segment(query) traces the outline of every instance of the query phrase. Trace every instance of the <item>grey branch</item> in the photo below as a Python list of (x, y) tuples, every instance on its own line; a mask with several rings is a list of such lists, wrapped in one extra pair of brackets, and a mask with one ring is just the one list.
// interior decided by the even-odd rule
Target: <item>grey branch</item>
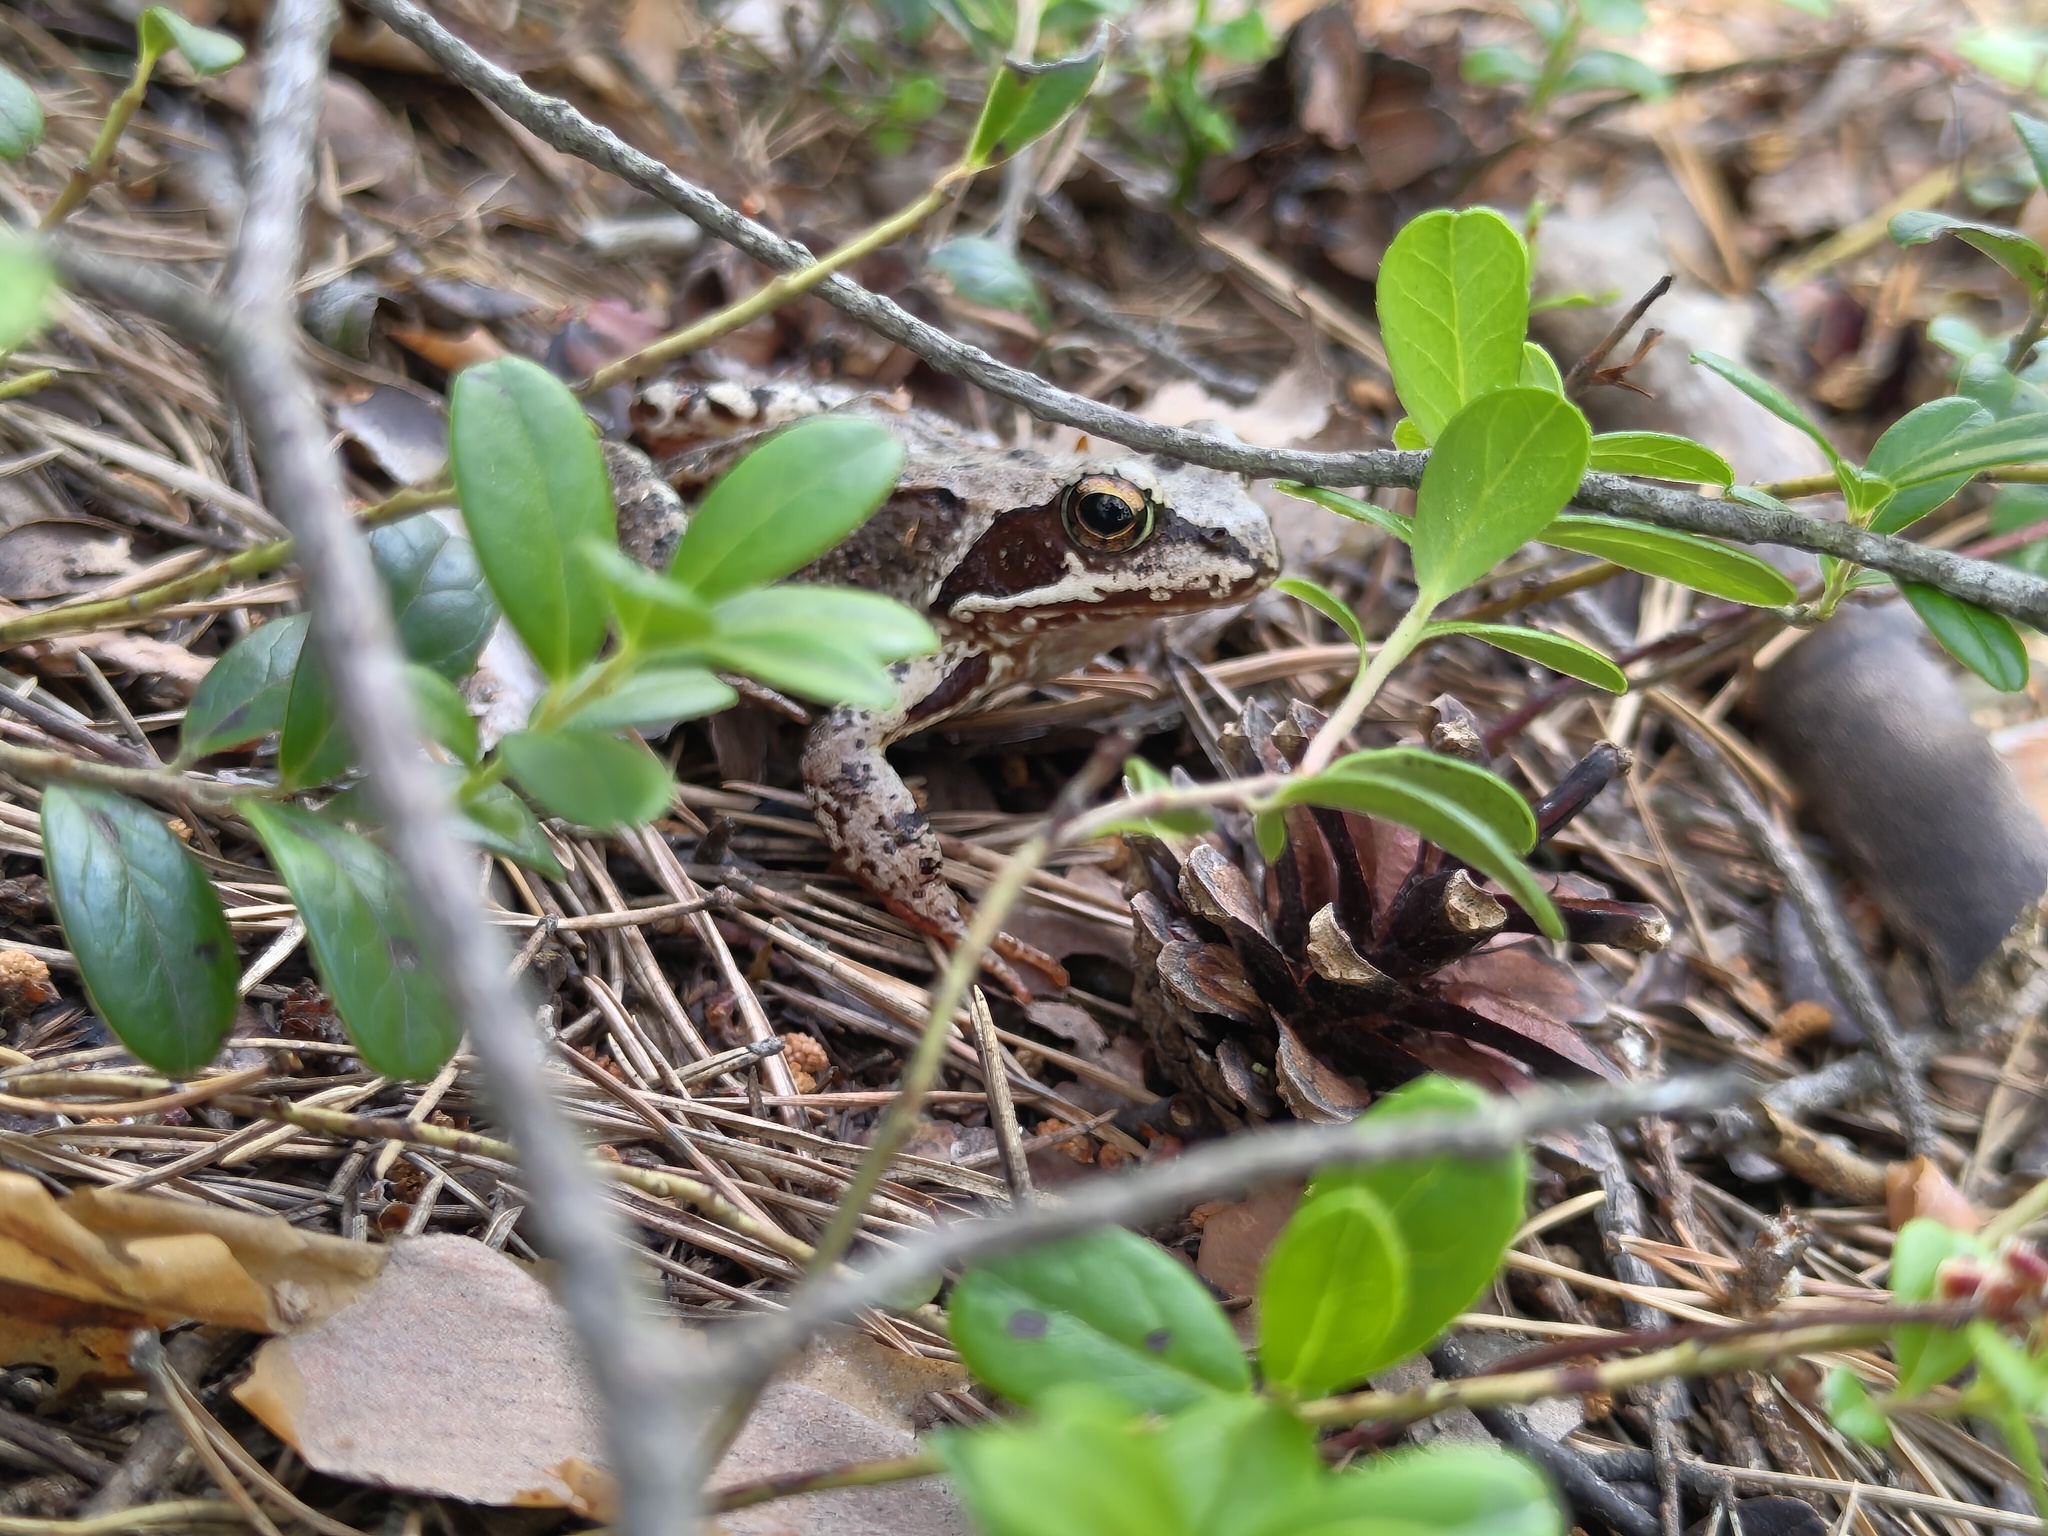
[(529, 1011), (508, 978), (509, 954), (477, 904), (473, 858), (455, 835), (455, 813), (425, 757), (394, 627), (365, 542), (353, 524), (320, 404), (305, 370), (292, 303), (335, 0), (278, 0), (271, 10), (256, 115), (250, 203), (230, 271), (228, 306), (131, 263), (105, 262), (62, 243), (54, 251), (68, 277), (150, 313), (215, 355), (244, 414), (272, 505), (286, 511), (315, 620), (312, 636), (387, 827), (390, 847), (411, 892), (424, 953), (484, 1064), (497, 1105), (519, 1146), (523, 1172), (548, 1249), (561, 1267), (565, 1300), (605, 1407), (609, 1452), (620, 1485), (621, 1529), (642, 1536), (696, 1531), (701, 1478), (696, 1451), (702, 1426), (680, 1395), (682, 1336), (652, 1318), (632, 1279), (628, 1245), (565, 1119), (555, 1111)]
[[(1427, 453), (1377, 450), (1333, 454), (1258, 448), (1152, 422), (1057, 388), (931, 326), (839, 273), (812, 290), (819, 298), (940, 369), (1023, 406), (1033, 414), (1141, 450), (1259, 478), (1283, 478), (1326, 487), (1414, 487), (1420, 480)], [(2048, 578), (1823, 520), (1647, 485), (1609, 474), (1589, 474), (1575, 501), (1588, 510), (1751, 544), (1776, 544), (1848, 559), (1905, 580), (1922, 583), (2036, 626), (2048, 625)], [(800, 269), (813, 261), (812, 253), (746, 217), (578, 112), (565, 101), (535, 91), (455, 37), (410, 0), (360, 0), (364, 8), (421, 48), (455, 80), (489, 101), (554, 148), (597, 165), (695, 220), (701, 227), (778, 273)]]
[(1108, 1226), (1146, 1226), (1178, 1215), (1202, 1199), (1234, 1196), (1335, 1163), (1371, 1163), (1449, 1153), (1471, 1157), (1497, 1155), (1540, 1133), (1727, 1106), (1747, 1098), (1752, 1086), (1732, 1073), (1586, 1090), (1548, 1090), (1491, 1103), (1483, 1113), (1466, 1116), (1427, 1115), (1334, 1125), (1290, 1124), (1203, 1144), (1171, 1160), (1079, 1185), (1055, 1203), (1011, 1208), (1002, 1216), (957, 1222), (906, 1240), (867, 1267), (823, 1280), (780, 1312), (733, 1326), (704, 1362), (707, 1393), (749, 1389), (819, 1329), (919, 1288), (951, 1268)]

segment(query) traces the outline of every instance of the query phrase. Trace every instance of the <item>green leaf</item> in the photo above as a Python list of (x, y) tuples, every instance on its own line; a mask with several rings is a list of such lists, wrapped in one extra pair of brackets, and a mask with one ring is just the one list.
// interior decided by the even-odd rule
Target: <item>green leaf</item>
[(1572, 496), (1585, 472), (1591, 439), (1584, 417), (1570, 402), (1545, 390), (1512, 387), (1495, 390), (1461, 409), (1443, 430), (1418, 489), (1411, 549), (1422, 602), (1433, 605), (1481, 578), (1529, 540), (1537, 538)]
[(469, 837), (482, 849), (533, 869), (552, 879), (562, 879), (566, 873), (533, 813), (513, 790), (503, 782), (494, 782), (462, 799), (462, 808)]
[(1964, 475), (1916, 484), (1895, 492), (1881, 502), (1868, 524), (1871, 531), (1883, 534), (1897, 533), (1951, 500), (1974, 477)]
[(674, 787), (666, 765), (643, 746), (589, 730), (544, 731), (521, 731), (503, 739), (497, 749), (517, 785), (553, 814), (599, 832), (653, 821), (667, 810)]
[(57, 290), (54, 269), (39, 249), (24, 239), (0, 232), (0, 354), (10, 351), (41, 331), (49, 318)]
[(690, 588), (647, 569), (606, 540), (590, 539), (579, 552), (605, 596), (624, 644), (653, 652), (688, 644), (710, 634), (714, 627), (710, 606)]
[[(1977, 1239), (1924, 1216), (1910, 1219), (1895, 1237), (1888, 1281), (1896, 1305), (1906, 1306), (1927, 1303), (1936, 1299), (1941, 1267), (1952, 1258), (1982, 1259), (1985, 1247)], [(1899, 1372), (1898, 1390), (1903, 1397), (1919, 1396), (1960, 1371), (1971, 1359), (1970, 1343), (1962, 1330), (1911, 1323), (1893, 1331), (1893, 1356)]]
[(1088, 95), (1104, 58), (1099, 45), (1084, 54), (1046, 63), (1026, 63), (1006, 59), (998, 66), (963, 162), (977, 168), (1012, 156), (1057, 126)]
[(846, 587), (802, 585), (760, 589), (723, 600), (713, 611), (719, 641), (794, 636), (809, 640), (825, 636), (832, 643), (882, 664), (936, 652), (941, 641), (929, 621), (910, 606), (879, 594)]
[(1167, 1466), (1161, 1435), (1134, 1417), (1121, 1401), (1110, 1394), (1070, 1388), (1057, 1395), (1038, 1422), (998, 1421), (970, 1431), (945, 1431), (933, 1437), (933, 1447), (979, 1531), (989, 1536), (1194, 1536), (1185, 1518), (1182, 1487)]
[(1947, 232), (1986, 254), (2027, 289), (2030, 297), (2038, 296), (2048, 281), (2048, 254), (2033, 240), (2010, 228), (1962, 219), (1930, 210), (1913, 210), (1893, 216), (1888, 228), (1892, 240), (1903, 247), (1926, 243)]
[(1177, 1413), (1159, 1430), (1158, 1443), (1184, 1515), (1178, 1528), (1208, 1536), (1258, 1532), (1273, 1536), (1295, 1529), (1287, 1512), (1313, 1503), (1330, 1489), (1333, 1479), (1315, 1449), (1313, 1430), (1282, 1404), (1257, 1395), (1218, 1396)]
[(459, 689), (440, 673), (417, 662), (407, 664), (406, 673), (421, 720), (429, 735), (466, 765), (474, 765), (480, 753), (477, 723)]
[(245, 56), (243, 45), (231, 36), (195, 25), (173, 10), (160, 6), (152, 6), (143, 11), (137, 22), (138, 41), (143, 52), (150, 60), (174, 49), (183, 55), (195, 74), (204, 77), (220, 74), (240, 63)]
[(1822, 1384), (1822, 1405), (1835, 1427), (1845, 1435), (1862, 1443), (1878, 1446), (1890, 1445), (1891, 1440), (1889, 1425), (1883, 1413), (1870, 1398), (1861, 1379), (1845, 1368), (1837, 1367), (1829, 1371)]
[(1559, 86), (1560, 93), (1594, 90), (1620, 92), (1647, 100), (1657, 100), (1669, 94), (1669, 82), (1660, 72), (1637, 58), (1613, 50), (1591, 49), (1578, 54), (1566, 69)]
[(1264, 1263), (1258, 1293), (1261, 1368), (1267, 1380), (1298, 1397), (1315, 1397), (1358, 1381), (1397, 1358), (1387, 1347), (1408, 1300), (1409, 1259), (1387, 1207), (1367, 1189), (1347, 1186), (1305, 1201), (1283, 1230)]
[(1940, 644), (1952, 656), (2001, 692), (2024, 691), (2029, 678), (2029, 661), (2023, 640), (2009, 620), (2000, 615), (1963, 601), (1928, 585), (1899, 581), (1900, 591)]
[[(1207, 810), (1195, 809), (1171, 812), (1150, 818), (1133, 818), (1108, 824), (1100, 829), (1100, 835), (1136, 832), (1158, 837), (1184, 837), (1197, 836), (1211, 828), (1212, 820)], [(1170, 789), (1173, 785), (1170, 777), (1140, 757), (1132, 756), (1123, 763), (1124, 787), (1127, 795), (1149, 794)]]
[(1331, 490), (1281, 480), (1274, 487), (1284, 494), (1306, 500), (1345, 517), (1370, 524), (1406, 543), (1412, 538), (1412, 522), (1410, 518), (1369, 502)]
[(457, 536), (432, 514), (422, 514), (370, 531), (369, 540), (373, 560), (389, 598), (405, 656), (454, 681), (472, 672), (499, 615), (471, 541)]
[(299, 909), (318, 971), (343, 1021), (371, 1071), (397, 1080), (430, 1078), (454, 1052), (461, 1034), (443, 993), (426, 968), (411, 911), (394, 866), (376, 845), (340, 826), (292, 806), (252, 799), (241, 803), (242, 813), (260, 838)]
[(1715, 353), (1702, 351), (1692, 353), (1690, 360), (1718, 374), (1771, 413), (1808, 435), (1823, 451), (1831, 466), (1839, 467), (1843, 462), (1831, 442), (1791, 399), (1774, 385), (1735, 361)]
[(43, 139), (44, 120), (38, 97), (27, 81), (10, 69), (0, 64), (0, 159), (21, 160), (31, 153)]
[(1286, 577), (1274, 582), (1275, 590), (1294, 597), (1331, 620), (1347, 635), (1363, 654), (1369, 643), (1354, 612), (1334, 595), (1319, 585), (1303, 578)]
[(1377, 310), (1395, 386), (1401, 402), (1427, 442), (1434, 444), (1455, 414), (1489, 391), (1515, 385), (1521, 376), (1529, 290), (1527, 246), (1518, 232), (1490, 208), (1460, 211), (1436, 210), (1413, 220), (1398, 233), (1384, 257), (1377, 282)]
[(1431, 444), (1411, 417), (1404, 416), (1396, 422), (1392, 434), (1393, 445), (1396, 449), (1404, 451), (1425, 451)]
[(1424, 632), (1425, 640), (1448, 635), (1468, 635), (1507, 652), (1527, 658), (1560, 673), (1614, 693), (1627, 692), (1628, 678), (1613, 660), (1595, 648), (1570, 638), (1520, 626), (1452, 621), (1429, 624)]
[(2048, 122), (2014, 111), (2010, 116), (2011, 123), (2028, 155), (2040, 184), (2048, 188)]
[(1272, 55), (1276, 45), (1262, 13), (1256, 6), (1226, 21), (1208, 23), (1194, 28), (1194, 38), (1208, 53), (1231, 62), (1243, 64), (1260, 62)]
[(2006, 1403), (2022, 1415), (2039, 1415), (2048, 1404), (2048, 1380), (2044, 1380), (2041, 1366), (2004, 1335), (1995, 1323), (1978, 1318), (1967, 1325), (1966, 1330), (1975, 1358), (1980, 1378), (1993, 1386)]
[(1299, 1508), (1289, 1526), (1289, 1536), (1489, 1536), (1563, 1536), (1569, 1526), (1543, 1473), (1527, 1460), (1491, 1447), (1440, 1443), (1421, 1449), (1397, 1450), (1365, 1458), (1346, 1471), (1331, 1476), (1315, 1508)]
[(1724, 494), (1726, 499), (1767, 510), (1783, 512), (1794, 512), (1793, 508), (1787, 503), (1754, 485), (1735, 485), (1728, 488)]
[(353, 758), (353, 745), (341, 722), (327, 674), (312, 646), (302, 647), (292, 675), (279, 746), (278, 765), (281, 781), (285, 788), (308, 788), (328, 783), (344, 774)]
[(1254, 816), (1254, 833), (1256, 845), (1262, 858), (1269, 864), (1278, 860), (1286, 848), (1286, 827), (1284, 817), (1276, 812), (1262, 812)]
[(738, 693), (707, 670), (690, 667), (655, 667), (631, 673), (622, 683), (577, 708), (562, 724), (580, 730), (604, 732), (626, 729), (643, 730), (713, 714), (733, 706), (738, 700)]
[(258, 626), (228, 648), (209, 670), (196, 691), (182, 723), (179, 761), (187, 763), (252, 742), (283, 728), (287, 704), (310, 619), (301, 612)]
[(1562, 939), (1564, 930), (1547, 893), (1519, 857), (1535, 845), (1535, 823), (1526, 803), (1510, 787), (1482, 767), (1405, 746), (1349, 755), (1321, 773), (1288, 782), (1253, 810), (1269, 812), (1290, 804), (1322, 805), (1381, 817), (1405, 825), (1504, 886), (1549, 936)]
[(903, 448), (880, 422), (857, 416), (825, 415), (798, 422), (755, 449), (718, 482), (694, 512), (668, 573), (709, 603), (791, 574), (838, 544), (872, 514), (893, 489), (903, 463)]
[(1762, 607), (1781, 607), (1796, 601), (1796, 589), (1776, 568), (1750, 552), (1699, 536), (1623, 520), (1567, 514), (1556, 517), (1540, 536), (1543, 543), (1602, 559), (1640, 573), (1670, 580), (1723, 599)]
[(1563, 379), (1555, 361), (1545, 349), (1533, 342), (1525, 342), (1523, 346), (1523, 363), (1518, 382), (1525, 387), (1542, 388), (1561, 395), (1565, 392)]
[(581, 549), (589, 541), (616, 543), (616, 514), (596, 428), (566, 385), (537, 363), (509, 356), (466, 369), (454, 379), (450, 409), (450, 461), (457, 496), (479, 563), (507, 620), (549, 679), (563, 681), (595, 655), (606, 635), (607, 605)]
[[(1486, 1289), (1525, 1215), (1530, 1162), (1521, 1148), (1500, 1158), (1464, 1159), (1448, 1156), (1326, 1168), (1317, 1172), (1306, 1197), (1312, 1202), (1340, 1189), (1363, 1188), (1381, 1203), (1399, 1236), (1408, 1262), (1407, 1300), (1385, 1343), (1392, 1359), (1402, 1359), (1427, 1347)], [(1410, 1082), (1373, 1105), (1360, 1121), (1419, 1114), (1484, 1114), (1490, 1100), (1478, 1087), (1443, 1076), (1429, 1075)]]
[(1013, 252), (996, 240), (975, 236), (954, 237), (927, 254), (926, 264), (943, 275), (962, 299), (988, 307), (1023, 314), (1044, 323), (1047, 314), (1036, 281)]
[(1035, 1406), (1053, 1387), (1084, 1382), (1113, 1392), (1135, 1409), (1166, 1413), (1218, 1392), (1243, 1392), (1251, 1386), (1249, 1372), (1229, 1321), (1190, 1270), (1155, 1244), (1122, 1229), (1105, 1229), (969, 1269), (955, 1285), (947, 1315), (951, 1339), (975, 1377), (1024, 1407)]
[(239, 969), (236, 948), (222, 906), (201, 865), (155, 813), (121, 795), (53, 782), (46, 787), (40, 815), (51, 899), (94, 1008), (133, 1056), (161, 1072), (175, 1076), (193, 1072), (211, 1060), (235, 1020)]
[(693, 648), (694, 655), (723, 670), (749, 676), (777, 690), (820, 703), (875, 709), (886, 708), (896, 700), (896, 686), (886, 667), (870, 657), (835, 644), (829, 635), (776, 632), (753, 635), (712, 637)]
[(1732, 469), (1719, 454), (1685, 437), (1655, 432), (1615, 432), (1592, 436), (1589, 466), (1591, 470), (1687, 483), (1710, 483), (1726, 488), (1733, 483)]
[(1915, 444), (1916, 452), (1900, 452), (1883, 477), (1901, 488), (2004, 466), (2048, 459), (2048, 414), (2036, 413), (1995, 419), (1987, 418), (1952, 429), (1939, 440)]
[(1542, 73), (1541, 63), (1508, 44), (1490, 44), (1470, 49), (1464, 54), (1460, 69), (1461, 77), (1468, 83), (1484, 86), (1534, 83)]
[(1638, 34), (1647, 26), (1648, 18), (1642, 0), (1579, 0), (1579, 8), (1588, 25), (1596, 30), (1610, 34), (1626, 36)]

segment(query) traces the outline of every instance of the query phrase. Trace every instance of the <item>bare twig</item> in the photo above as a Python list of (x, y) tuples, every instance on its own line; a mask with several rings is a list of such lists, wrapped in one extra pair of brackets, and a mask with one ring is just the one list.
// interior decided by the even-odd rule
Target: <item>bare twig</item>
[[(1221, 470), (1332, 487), (1416, 486), (1428, 454), (1385, 450), (1333, 454), (1257, 448), (1155, 423), (1059, 389), (939, 330), (839, 273), (817, 284), (815, 295), (944, 372), (967, 379), (1037, 415), (1125, 445)], [(1616, 474), (1588, 474), (1574, 501), (1584, 509), (1745, 543), (1782, 545), (1830, 555), (1926, 585), (2040, 627), (2048, 627), (2048, 580), (2008, 567), (1973, 560), (1841, 524), (1634, 482)], [(536, 92), (449, 33), (410, 0), (363, 0), (363, 7), (414, 43), (457, 80), (557, 149), (593, 163), (689, 216), (710, 233), (780, 273), (811, 265), (811, 253), (756, 223), (589, 120), (564, 101)]]
[(995, 1022), (983, 992), (977, 986), (969, 998), (969, 1014), (981, 1060), (988, 1101), (988, 1121), (994, 1133), (1013, 1205), (1028, 1204), (1033, 1197), (1032, 1179), (1018, 1127), (1009, 1081)]
[(1869, 968), (1869, 963), (1824, 879), (1788, 830), (1764, 808), (1746, 781), (1704, 736), (1673, 716), (1671, 722), (1721, 800), (1731, 809), (1784, 883), (1829, 982), (1871, 1042), (1886, 1069), (1886, 1085), (1903, 1124), (1908, 1144), (1916, 1153), (1931, 1154), (1936, 1148), (1938, 1134), (1916, 1061)]
[(1636, 301), (1595, 347), (1571, 365), (1565, 376), (1565, 393), (1574, 396), (1579, 393), (1612, 350), (1620, 344), (1656, 301), (1669, 291), (1674, 281), (1673, 276), (1667, 273), (1660, 277), (1644, 295)]

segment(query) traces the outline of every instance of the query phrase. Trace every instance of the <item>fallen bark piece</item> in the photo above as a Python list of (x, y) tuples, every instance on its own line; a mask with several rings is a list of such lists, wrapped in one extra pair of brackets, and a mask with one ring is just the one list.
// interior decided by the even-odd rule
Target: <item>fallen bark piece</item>
[(266, 1343), (235, 1397), (319, 1473), (386, 1488), (494, 1505), (562, 1508), (605, 1519), (610, 1484), (602, 1472), (599, 1403), (579, 1364), (569, 1317), (545, 1287), (516, 1262), (470, 1238), (430, 1234), (393, 1245), (378, 1277), (354, 1303), (316, 1325)]

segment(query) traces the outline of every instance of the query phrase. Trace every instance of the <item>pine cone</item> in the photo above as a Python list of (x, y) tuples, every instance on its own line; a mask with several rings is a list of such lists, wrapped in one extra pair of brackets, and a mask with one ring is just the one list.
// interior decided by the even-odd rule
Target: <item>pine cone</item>
[[(1210, 833), (1179, 856), (1158, 838), (1133, 837), (1137, 1008), (1162, 1069), (1181, 1091), (1170, 1117), (1182, 1134), (1283, 1116), (1326, 1122), (1350, 1118), (1377, 1092), (1426, 1072), (1442, 1072), (1506, 1092), (1538, 1079), (1610, 1077), (1613, 1069), (1572, 1028), (1600, 1017), (1600, 1002), (1573, 969), (1534, 944), (1499, 941), (1540, 930), (1513, 899), (1407, 828), (1354, 812), (1295, 806), (1286, 810), (1287, 850), (1268, 868), (1248, 836)], [(1669, 942), (1669, 923), (1656, 907), (1616, 901), (1587, 879), (1556, 875), (1551, 893), (1572, 940), (1650, 953)], [(1323, 719), (1318, 711), (1297, 701), (1283, 720), (1255, 701), (1223, 735), (1221, 749), (1231, 771), (1245, 775), (1293, 768)], [(1567, 825), (1629, 761), (1620, 748), (1601, 742), (1533, 807), (1541, 841)], [(1454, 700), (1444, 699), (1431, 746), (1469, 758), (1481, 750), (1475, 721)]]

